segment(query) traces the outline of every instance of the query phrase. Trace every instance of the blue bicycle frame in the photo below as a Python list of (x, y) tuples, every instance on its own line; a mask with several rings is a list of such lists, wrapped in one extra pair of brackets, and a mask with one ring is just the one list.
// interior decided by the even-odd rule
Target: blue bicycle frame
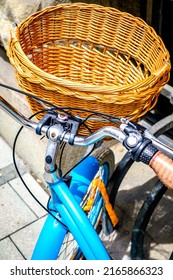
[(63, 241), (67, 232), (70, 231), (80, 248), (86, 259), (91, 260), (111, 260), (105, 248), (88, 218), (80, 206), (80, 203), (91, 182), (100, 167), (98, 161), (94, 156), (89, 156), (76, 167), (75, 167), (71, 173), (71, 180), (70, 187), (67, 186), (63, 179), (58, 179), (55, 172), (52, 173), (53, 183), (48, 183), (51, 193), (51, 200), (50, 204), (52, 209), (52, 214), (57, 216), (56, 217), (61, 221), (59, 222), (49, 214), (41, 232), (32, 256), (32, 260), (53, 260), (57, 259)]

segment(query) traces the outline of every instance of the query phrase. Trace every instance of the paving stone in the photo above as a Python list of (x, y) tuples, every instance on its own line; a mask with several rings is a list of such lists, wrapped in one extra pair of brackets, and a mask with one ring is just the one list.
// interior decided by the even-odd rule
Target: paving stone
[(12, 235), (11, 234), (11, 238), (23, 254), (25, 257), (25, 258), (29, 260), (31, 258), (32, 254), (34, 248), (40, 232), (46, 218), (47, 217), (44, 217), (31, 224), (20, 230)]
[[(27, 190), (19, 178), (17, 178), (9, 182), (9, 183), (12, 187), (18, 194), (22, 199), (38, 217), (40, 217), (46, 214), (46, 212), (35, 200)], [(30, 190), (36, 197), (45, 207), (47, 206), (48, 196), (46, 192), (43, 189), (30, 174), (26, 173), (28, 174), (24, 174), (22, 177), (26, 183)]]
[(165, 240), (163, 243), (159, 243), (157, 240), (153, 240), (152, 236), (150, 236), (146, 234), (145, 238), (144, 247), (144, 259), (157, 260), (167, 260), (170, 258), (171, 254), (173, 251), (173, 244), (168, 242), (166, 237), (165, 235)]
[(0, 210), (1, 208), (0, 215), (0, 239), (4, 238), (5, 237), (19, 229), (36, 220), (37, 217), (21, 199), (15, 191), (11, 188), (9, 184), (6, 184), (0, 187)]
[(165, 244), (151, 243), (150, 245), (150, 249), (149, 253), (150, 251), (149, 259), (154, 260), (169, 260), (170, 257), (172, 252), (173, 247), (172, 244)]
[(12, 155), (12, 151), (10, 147), (8, 145), (3, 139), (4, 138), (0, 137), (0, 152), (1, 156), (0, 165), (0, 169), (1, 169), (11, 164), (12, 163), (13, 163)]
[(9, 237), (6, 238), (0, 241), (0, 260), (23, 260), (24, 258), (14, 244), (10, 239)]
[[(0, 135), (0, 153), (1, 157), (0, 164), (0, 186), (13, 179), (17, 177), (18, 177), (13, 161), (12, 154), (12, 150), (2, 137)], [(28, 165), (27, 167), (20, 158), (16, 155), (15, 157), (17, 165), (19, 169), (21, 174), (23, 174), (29, 171)]]
[(15, 169), (13, 164), (11, 164), (1, 169), (0, 170), (0, 186), (13, 179), (17, 176)]

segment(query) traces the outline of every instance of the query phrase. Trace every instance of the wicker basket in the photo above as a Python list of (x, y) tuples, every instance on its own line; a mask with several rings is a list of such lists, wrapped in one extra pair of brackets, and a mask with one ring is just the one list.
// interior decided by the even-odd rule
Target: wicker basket
[[(160, 38), (153, 29), (142, 20), (127, 13), (121, 12), (113, 8), (90, 4), (77, 3), (73, 4), (64, 4), (47, 8), (32, 15), (11, 31), (11, 37), (8, 48), (8, 54), (11, 63), (15, 66), (16, 70), (17, 80), (20, 88), (52, 103), (57, 106), (81, 108), (123, 117), (129, 117), (134, 120), (136, 120), (143, 115), (156, 104), (160, 91), (169, 78), (170, 70), (170, 65), (169, 54)], [(28, 99), (33, 112), (43, 109), (41, 104), (31, 98)], [(96, 121), (88, 121), (87, 123), (93, 131), (107, 124)], [(76, 114), (86, 118), (87, 113), (82, 113), (76, 110)], [(81, 129), (81, 134), (87, 134), (88, 132), (85, 128)]]

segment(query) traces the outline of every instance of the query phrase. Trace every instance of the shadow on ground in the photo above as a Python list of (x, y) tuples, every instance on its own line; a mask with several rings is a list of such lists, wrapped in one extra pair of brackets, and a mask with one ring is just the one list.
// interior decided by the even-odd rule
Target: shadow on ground
[[(118, 229), (117, 229), (109, 236), (104, 236), (104, 242), (112, 258), (118, 260), (125, 259), (129, 259), (130, 257), (131, 237), (134, 224), (138, 212), (150, 190), (153, 188), (158, 178), (153, 178), (144, 184), (128, 189), (122, 185), (122, 187), (120, 186), (118, 193), (116, 197), (115, 206), (115, 210), (120, 220)], [(170, 255), (173, 250), (173, 222), (172, 218), (173, 212), (173, 191), (168, 190), (164, 195), (155, 210), (151, 218), (147, 228), (144, 246), (145, 259), (169, 259)]]

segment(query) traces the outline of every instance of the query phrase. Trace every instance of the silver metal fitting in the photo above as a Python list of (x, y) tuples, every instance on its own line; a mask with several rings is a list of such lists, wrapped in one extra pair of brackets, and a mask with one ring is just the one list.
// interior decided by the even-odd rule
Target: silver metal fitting
[(129, 147), (135, 147), (138, 143), (138, 137), (137, 139), (136, 135), (132, 135), (134, 134), (130, 135), (127, 139), (126, 142)]
[(56, 141), (60, 140), (62, 134), (64, 130), (62, 126), (58, 124), (57, 125), (51, 126), (48, 131), (47, 135), (49, 140), (51, 140), (53, 142), (58, 142)]

